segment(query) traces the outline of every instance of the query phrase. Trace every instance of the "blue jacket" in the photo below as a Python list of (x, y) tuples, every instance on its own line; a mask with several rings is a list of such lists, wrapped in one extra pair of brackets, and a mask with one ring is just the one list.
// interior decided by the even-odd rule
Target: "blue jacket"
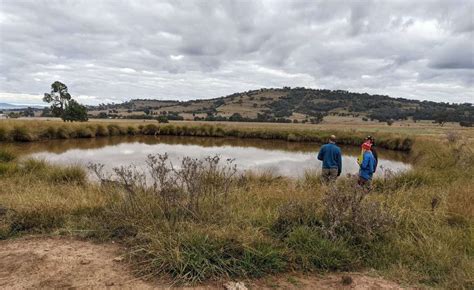
[(322, 168), (328, 169), (333, 168), (337, 168), (338, 170), (338, 175), (340, 175), (342, 168), (342, 161), (341, 152), (340, 148), (336, 145), (331, 143), (329, 143), (322, 146), (317, 157), (319, 161), (320, 160), (323, 161)]
[(375, 171), (375, 167), (376, 161), (371, 151), (365, 151), (363, 155), (363, 159), (361, 165), (360, 164), (359, 176), (365, 179), (365, 180), (369, 180), (372, 179), (373, 174)]

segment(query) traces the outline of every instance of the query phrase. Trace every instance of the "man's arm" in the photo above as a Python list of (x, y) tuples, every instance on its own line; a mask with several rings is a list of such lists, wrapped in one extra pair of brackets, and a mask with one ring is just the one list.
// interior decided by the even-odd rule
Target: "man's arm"
[(376, 163), (376, 159), (372, 156), (373, 157), (369, 159), (372, 159), (370, 160), (369, 169), (370, 169), (372, 173), (374, 173), (376, 168), (375, 167)]
[(324, 151), (325, 147), (324, 149), (324, 145), (320, 150), (317, 157), (318, 160), (323, 161)]
[(363, 168), (364, 170), (368, 169), (369, 164), (369, 160), (368, 159), (370, 158), (367, 158), (367, 154), (365, 152), (362, 156), (362, 162), (360, 166), (362, 170)]

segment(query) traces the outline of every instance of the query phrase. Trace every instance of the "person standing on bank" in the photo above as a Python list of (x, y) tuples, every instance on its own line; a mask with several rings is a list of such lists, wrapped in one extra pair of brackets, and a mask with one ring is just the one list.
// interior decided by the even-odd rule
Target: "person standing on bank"
[(365, 142), (369, 141), (371, 144), (371, 151), (373, 155), (375, 160), (374, 171), (375, 172), (377, 168), (378, 162), (378, 155), (375, 146), (375, 141), (373, 136), (369, 135), (370, 136), (367, 136), (364, 142)]
[(328, 143), (322, 146), (317, 156), (318, 160), (322, 161), (322, 178), (324, 182), (335, 181), (341, 173), (342, 169), (342, 159), (341, 152), (340, 148), (336, 144), (336, 136), (331, 135)]
[(376, 162), (371, 150), (371, 146), (372, 146), (370, 142), (364, 142), (362, 145), (362, 159), (360, 163), (360, 167), (359, 174), (358, 184), (363, 187), (369, 189), (373, 174), (375, 171), (375, 164)]
[[(374, 138), (370, 135), (364, 139), (363, 145), (365, 143), (370, 143), (371, 147), (370, 151), (371, 151), (373, 156), (375, 160), (374, 171), (375, 173), (378, 163), (378, 156), (377, 152), (375, 148), (375, 143)], [(363, 155), (365, 151), (363, 148), (362, 148), (361, 152), (357, 159), (357, 163), (358, 163), (360, 167), (361, 164), (363, 159)]]

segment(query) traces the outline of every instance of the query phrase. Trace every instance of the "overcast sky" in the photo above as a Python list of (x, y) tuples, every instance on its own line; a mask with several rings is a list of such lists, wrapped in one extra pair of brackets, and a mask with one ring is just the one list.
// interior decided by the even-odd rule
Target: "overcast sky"
[(98, 0), (82, 1), (0, 0), (0, 102), (21, 103), (41, 103), (42, 93), (49, 91), (52, 82), (59, 80), (68, 85), (70, 93), (84, 103), (119, 102), (133, 98), (186, 99), (219, 97), (236, 92), (265, 87), (301, 86), (383, 94), (398, 97), (449, 102), (474, 102), (474, 0), (421, 1), (253, 1), (249, 0), (229, 1), (140, 1)]

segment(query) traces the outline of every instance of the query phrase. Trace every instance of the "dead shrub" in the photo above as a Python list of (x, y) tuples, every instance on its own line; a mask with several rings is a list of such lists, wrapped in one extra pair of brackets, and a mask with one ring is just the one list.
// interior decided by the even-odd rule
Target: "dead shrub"
[(329, 186), (327, 191), (323, 199), (324, 210), (323, 219), (324, 222), (323, 229), (326, 235), (334, 240), (343, 237), (363, 241), (369, 241), (382, 236), (394, 226), (395, 216), (383, 202), (368, 198), (369, 192), (352, 182), (347, 182), (342, 184)]
[[(182, 159), (180, 166), (176, 168), (169, 160), (167, 154), (148, 155), (147, 164), (147, 169), (143, 171), (134, 166), (121, 167), (113, 169), (113, 174), (104, 173), (104, 166), (100, 164), (89, 164), (88, 168), (96, 175), (104, 188), (112, 185), (116, 193), (119, 188), (124, 194), (125, 204), (123, 210), (129, 212), (137, 211), (144, 197), (153, 197), (158, 203), (158, 207), (166, 219), (173, 223), (184, 216), (178, 215), (189, 215), (195, 218), (203, 218), (206, 213), (211, 214), (216, 212), (223, 207), (233, 184), (235, 184), (237, 169), (232, 160), (227, 160), (223, 165), (220, 156), (208, 157), (202, 160), (186, 157)], [(204, 206), (211, 210), (203, 211)]]

